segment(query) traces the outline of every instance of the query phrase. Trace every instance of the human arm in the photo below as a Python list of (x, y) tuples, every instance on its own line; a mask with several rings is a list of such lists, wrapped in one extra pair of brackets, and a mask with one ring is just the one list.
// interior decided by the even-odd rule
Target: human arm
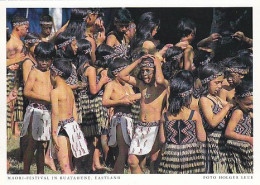
[(9, 94), (7, 98), (7, 103), (9, 103), (17, 98), (17, 90), (12, 90)]
[(75, 121), (77, 122), (78, 120), (77, 110), (75, 100), (73, 100), (73, 116)]
[(104, 84), (105, 85), (108, 81), (109, 80), (107, 76), (102, 76), (98, 84), (96, 84), (96, 69), (94, 67), (90, 66), (85, 72), (85, 76), (89, 77), (88, 78), (90, 90), (90, 93), (94, 95), (98, 93)]
[(45, 95), (45, 96), (38, 94), (33, 91), (33, 87), (36, 80), (36, 74), (35, 70), (32, 70), (29, 74), (28, 78), (25, 84), (24, 91), (24, 95), (28, 98), (32, 99), (41, 100), (48, 102), (50, 102), (50, 95)]
[(194, 113), (194, 120), (196, 120), (196, 134), (199, 141), (204, 142), (206, 141), (206, 133), (202, 123), (202, 119), (200, 114), (196, 111)]
[(203, 114), (205, 118), (207, 123), (213, 128), (217, 127), (220, 122), (224, 119), (228, 112), (233, 106), (233, 104), (228, 103), (223, 107), (219, 113), (215, 114), (213, 113), (212, 109), (213, 103), (209, 99), (205, 97), (201, 97), (199, 101), (199, 104), (201, 108)]
[(169, 81), (165, 80), (162, 70), (161, 66), (161, 62), (156, 56), (154, 59), (155, 68), (156, 72), (155, 73), (155, 77), (156, 83), (160, 85), (164, 85), (166, 87), (168, 86), (168, 82)]
[(28, 78), (28, 77), (33, 65), (31, 61), (32, 60), (26, 59), (28, 60), (25, 60), (22, 66), (23, 74), (23, 80), (24, 84), (25, 84)]
[(58, 97), (58, 92), (55, 91), (57, 90), (52, 90), (51, 93), (51, 107), (52, 105), (51, 118), (52, 123), (51, 126), (51, 131), (53, 144), (56, 151), (59, 151), (58, 138), (58, 132), (57, 134), (58, 130), (59, 116)]
[(232, 35), (232, 37), (240, 41), (242, 41), (250, 45), (251, 47), (253, 44), (253, 39), (246, 37), (243, 32), (239, 31), (236, 32), (236, 33)]
[(165, 121), (164, 116), (165, 113), (163, 112), (161, 117), (159, 129), (159, 136), (160, 144), (164, 144), (166, 141), (165, 135), (164, 126)]
[(222, 36), (220, 34), (216, 33), (212, 33), (209, 37), (205, 38), (198, 42), (197, 47), (199, 48), (203, 48), (205, 47), (210, 43), (218, 41), (221, 37), (222, 39)]
[(187, 70), (192, 71), (192, 66), (193, 62), (194, 54), (192, 46), (188, 46), (184, 51), (184, 70)]
[(240, 110), (238, 109), (234, 111), (229, 121), (225, 132), (225, 136), (228, 138), (236, 140), (244, 141), (249, 142), (253, 147), (253, 137), (239, 134), (234, 131), (234, 130), (242, 117), (243, 117), (243, 112)]
[(117, 40), (115, 36), (111, 34), (111, 36), (110, 34), (107, 38), (106, 44), (112, 47), (113, 47), (117, 44), (116, 43)]
[(159, 52), (162, 57), (166, 52), (168, 48), (173, 47), (173, 44), (166, 44)]

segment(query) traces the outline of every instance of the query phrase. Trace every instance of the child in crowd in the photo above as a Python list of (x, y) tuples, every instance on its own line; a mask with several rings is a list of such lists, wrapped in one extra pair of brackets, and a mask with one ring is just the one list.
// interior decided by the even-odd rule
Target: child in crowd
[(238, 105), (232, 110), (230, 119), (226, 128), (225, 135), (228, 139), (226, 145), (228, 153), (228, 159), (227, 159), (229, 170), (230, 168), (231, 173), (253, 173), (253, 123), (252, 119), (253, 113), (253, 86), (252, 81), (243, 81), (242, 83), (236, 86), (235, 91), (235, 99)]
[(109, 73), (109, 77), (113, 79), (112, 81), (107, 84), (103, 97), (103, 105), (109, 107), (114, 107), (114, 114), (111, 120), (109, 133), (109, 137), (108, 146), (114, 146), (118, 145), (119, 151), (115, 164), (113, 173), (117, 173), (121, 174), (124, 173), (125, 162), (126, 162), (128, 156), (130, 144), (133, 137), (133, 121), (131, 117), (131, 108), (129, 105), (133, 104), (136, 100), (140, 99), (140, 94), (135, 94), (131, 86), (120, 79), (118, 75), (123, 69), (127, 67), (128, 61), (122, 58), (115, 58), (109, 66), (108, 73)]
[(99, 155), (98, 142), (100, 146), (100, 136), (102, 135), (102, 131), (107, 128), (107, 110), (102, 105), (102, 87), (108, 82), (108, 78), (105, 71), (100, 71), (97, 78), (97, 71), (95, 67), (90, 65), (91, 57), (91, 46), (90, 42), (84, 39), (78, 40), (78, 54), (77, 56), (79, 64), (78, 73), (83, 83), (87, 84), (85, 89), (80, 90), (79, 93), (80, 103), (82, 107), (82, 122), (81, 126), (85, 137), (89, 140), (89, 142), (93, 143), (94, 147), (93, 152), (91, 149), (91, 157), (93, 153), (93, 163), (92, 170), (94, 171), (99, 170), (103, 170), (104, 168), (100, 163), (99, 159)]
[(44, 160), (45, 150), (49, 141), (51, 137), (51, 124), (50, 101), (50, 94), (52, 87), (50, 80), (50, 74), (49, 67), (54, 57), (55, 57), (56, 51), (53, 44), (47, 43), (42, 42), (37, 45), (34, 52), (37, 63), (37, 67), (32, 69), (25, 84), (24, 94), (29, 100), (29, 104), (27, 107), (26, 112), (24, 118), (23, 127), (21, 133), (22, 140), (23, 140), (21, 148), (23, 152), (24, 171), (25, 175), (30, 173), (30, 165), (31, 165), (35, 150), (37, 150), (36, 156), (37, 172), (43, 174), (44, 172)]
[[(134, 86), (138, 87), (141, 93), (141, 107), (140, 120), (137, 125), (131, 144), (128, 162), (131, 169), (131, 173), (142, 173), (140, 166), (146, 155), (150, 154), (151, 158), (150, 167), (150, 172), (155, 174), (156, 170), (155, 162), (157, 161), (159, 150), (158, 142), (158, 138), (159, 120), (160, 120), (162, 111), (166, 101), (166, 97), (168, 82), (164, 78), (162, 73), (161, 64), (160, 60), (152, 56), (148, 55), (140, 58), (128, 66), (120, 72), (119, 77), (126, 82)], [(135, 77), (129, 75), (132, 70), (137, 67), (138, 63), (142, 67), (139, 75), (139, 79)]]
[(249, 72), (249, 70), (246, 64), (242, 63), (242, 61), (240, 61), (238, 57), (233, 57), (226, 62), (225, 69), (226, 74), (225, 77), (227, 79), (225, 84), (223, 84), (223, 88), (220, 90), (219, 94), (220, 98), (224, 100), (229, 102), (233, 100), (235, 93), (235, 87), (239, 84), (240, 84), (245, 75)]
[(116, 13), (114, 19), (114, 27), (113, 31), (109, 32), (107, 36), (107, 39), (106, 44), (112, 47), (114, 47), (115, 51), (118, 55), (121, 55), (126, 57), (128, 53), (128, 44), (129, 44), (126, 36), (126, 32), (127, 32), (131, 21), (132, 21), (131, 15), (128, 9), (118, 9)]
[[(47, 42), (53, 39), (56, 31), (55, 27), (53, 23), (53, 18), (49, 15), (43, 15), (40, 19), (40, 23), (41, 31), (40, 36), (41, 40)], [(54, 32), (52, 32), (53, 26), (54, 28)]]
[(194, 55), (193, 48), (190, 44), (194, 40), (196, 33), (196, 28), (195, 24), (192, 20), (184, 18), (180, 20), (177, 26), (177, 30), (179, 38), (180, 38), (180, 42), (185, 42), (187, 45), (186, 49), (184, 51), (184, 59), (182, 65), (181, 63), (181, 68), (187, 70), (193, 71), (195, 68), (193, 63), (193, 59)]
[(206, 131), (207, 135), (207, 173), (228, 173), (227, 162), (227, 151), (225, 146), (226, 142), (226, 139), (224, 135), (225, 130), (226, 126), (226, 118), (230, 109), (233, 107), (233, 103), (228, 103), (220, 98), (218, 95), (218, 93), (222, 87), (222, 83), (224, 79), (224, 74), (221, 68), (216, 64), (208, 64), (203, 67), (200, 72), (199, 77), (201, 81), (203, 89), (202, 96), (199, 101), (199, 104), (203, 121), (204, 127)]
[(62, 59), (56, 58), (50, 67), (51, 75), (51, 82), (54, 88), (51, 92), (51, 96), (52, 114), (51, 113), (52, 120), (52, 124), (51, 129), (53, 145), (57, 153), (57, 155), (61, 169), (62, 174), (71, 174), (73, 168), (72, 159), (72, 155), (76, 158), (89, 154), (86, 141), (82, 132), (77, 122), (77, 113), (76, 106), (73, 93), (70, 87), (67, 85), (65, 80), (70, 77), (72, 71), (72, 67), (68, 59)]
[(189, 108), (192, 98), (193, 86), (193, 82), (186, 79), (177, 74), (176, 76), (180, 76), (181, 77), (176, 77), (172, 80), (170, 85), (169, 106), (167, 111), (163, 113), (160, 123), (160, 130), (159, 132), (161, 144), (166, 142), (165, 151), (162, 151), (162, 158), (159, 166), (158, 173), (168, 174), (171, 173), (180, 173), (184, 174), (191, 173), (205, 173), (205, 147), (204, 150), (200, 141), (203, 142), (206, 140), (206, 135), (199, 112), (192, 110)]
[(35, 67), (36, 67), (37, 63), (35, 59), (34, 52), (36, 46), (41, 42), (40, 37), (38, 34), (32, 33), (28, 33), (25, 38), (24, 40), (26, 49), (28, 53), (27, 54), (23, 63), (22, 70), (23, 68), (23, 78), (24, 84), (25, 84), (28, 78), (28, 76), (31, 70)]

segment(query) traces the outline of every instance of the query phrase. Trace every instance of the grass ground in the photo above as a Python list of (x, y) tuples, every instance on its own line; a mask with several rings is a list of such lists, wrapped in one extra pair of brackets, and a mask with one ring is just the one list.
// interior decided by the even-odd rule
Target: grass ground
[[(19, 138), (13, 138), (13, 137), (7, 141), (7, 159), (9, 160), (10, 166), (10, 167), (7, 173), (10, 174), (22, 174), (23, 172), (23, 165), (22, 160), (20, 160), (20, 148), (19, 144), (20, 140)], [(77, 174), (82, 174), (93, 173), (94, 172), (91, 172), (88, 172), (86, 171), (90, 171), (83, 166), (85, 165), (87, 160), (86, 158), (82, 158), (80, 162), (80, 166), (78, 167)], [(60, 170), (59, 165), (56, 165), (58, 169), (57, 172), (51, 170), (51, 169), (46, 166), (45, 166), (44, 170), (45, 174), (60, 174)], [(34, 160), (31, 166), (31, 174), (36, 174), (37, 172), (37, 170), (35, 160)], [(124, 172), (125, 174), (129, 174), (130, 172), (129, 168), (126, 167)], [(95, 171), (94, 173), (99, 174), (104, 174), (108, 172), (100, 171)], [(148, 169), (145, 173), (149, 173)], [(56, 164), (59, 164), (57, 163), (59, 162), (55, 161)]]

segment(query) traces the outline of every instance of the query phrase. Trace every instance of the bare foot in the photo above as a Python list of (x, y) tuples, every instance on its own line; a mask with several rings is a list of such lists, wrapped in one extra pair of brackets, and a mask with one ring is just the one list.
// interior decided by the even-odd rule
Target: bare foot
[(45, 165), (49, 167), (51, 170), (56, 171), (57, 171), (55, 164), (53, 159), (49, 157), (50, 158), (46, 157), (45, 158)]
[(100, 171), (98, 170), (102, 171), (103, 170), (108, 172), (112, 171), (112, 169), (108, 167), (104, 166), (100, 165), (102, 166), (96, 166), (96, 164), (93, 168), (93, 171)]

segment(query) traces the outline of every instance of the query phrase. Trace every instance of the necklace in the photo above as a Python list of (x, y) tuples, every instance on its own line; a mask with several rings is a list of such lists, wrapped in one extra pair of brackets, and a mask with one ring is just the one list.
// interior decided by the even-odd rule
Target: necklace
[(147, 92), (149, 90), (146, 90), (144, 97), (146, 99), (150, 98), (152, 94)]

